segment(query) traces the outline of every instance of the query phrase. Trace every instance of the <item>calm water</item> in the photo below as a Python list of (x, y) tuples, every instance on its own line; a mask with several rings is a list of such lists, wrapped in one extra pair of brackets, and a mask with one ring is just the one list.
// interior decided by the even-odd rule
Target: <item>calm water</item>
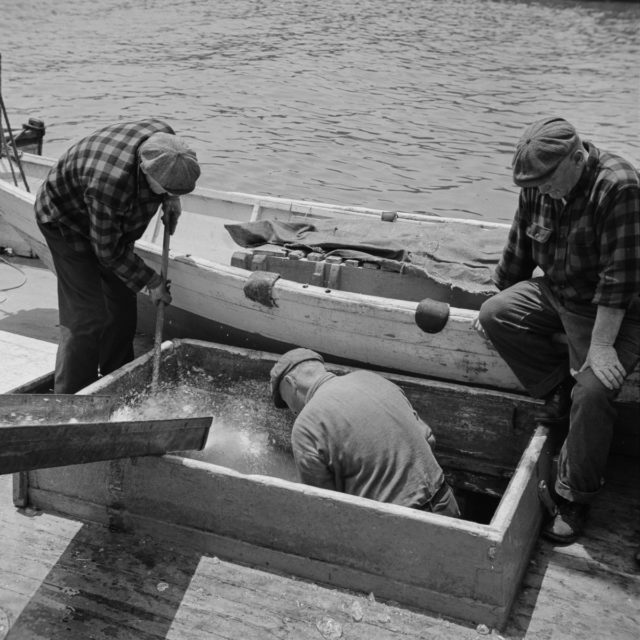
[(515, 206), (515, 188), (511, 186), (509, 166), (513, 146), (526, 124), (551, 113), (569, 118), (586, 137), (640, 164), (640, 3), (506, 0), (311, 0), (104, 0), (98, 3), (77, 0), (4, 2), (1, 14), (2, 91), (14, 128), (31, 116), (41, 117), (47, 125), (46, 153), (56, 156), (77, 138), (113, 121), (151, 116), (164, 117), (193, 144), (203, 165), (202, 186), (389, 209), (510, 220)]

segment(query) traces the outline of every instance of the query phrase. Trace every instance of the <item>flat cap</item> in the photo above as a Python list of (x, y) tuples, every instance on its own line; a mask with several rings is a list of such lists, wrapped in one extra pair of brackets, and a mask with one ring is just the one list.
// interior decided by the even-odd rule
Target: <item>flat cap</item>
[(158, 132), (153, 134), (140, 145), (139, 152), (142, 167), (148, 175), (161, 185), (165, 190), (177, 195), (189, 193), (194, 190), (196, 181), (200, 175), (200, 167), (195, 152), (188, 147), (184, 141), (175, 135), (162, 132)]
[(558, 166), (562, 160), (580, 146), (580, 139), (573, 125), (561, 118), (557, 117), (540, 120), (527, 127), (517, 144), (512, 163), (514, 183), (521, 187), (534, 187), (544, 183)]
[(311, 350), (304, 348), (297, 348), (287, 352), (281, 356), (271, 370), (270, 375), (271, 393), (275, 406), (279, 408), (283, 408), (287, 407), (280, 393), (280, 384), (282, 380), (290, 371), (303, 362), (316, 360), (323, 363), (324, 361), (321, 355)]

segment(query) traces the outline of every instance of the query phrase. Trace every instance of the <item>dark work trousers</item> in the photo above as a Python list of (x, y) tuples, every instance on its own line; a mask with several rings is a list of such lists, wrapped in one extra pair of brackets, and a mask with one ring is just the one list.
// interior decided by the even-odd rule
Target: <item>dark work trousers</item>
[[(553, 292), (544, 276), (519, 283), (495, 295), (482, 305), (479, 318), (483, 328), (497, 350), (532, 396), (542, 399), (568, 376), (571, 370), (578, 371), (584, 363), (589, 349), (597, 307), (589, 304), (562, 303)], [(589, 369), (575, 375), (570, 416), (569, 431), (560, 453), (555, 487), (558, 494), (572, 502), (589, 503), (601, 486), (608, 456), (616, 413), (613, 402), (618, 392), (608, 390)], [(640, 298), (636, 298), (625, 315), (615, 345), (618, 357), (627, 374), (631, 373), (640, 358)], [(569, 348), (568, 353), (551, 340), (554, 333), (566, 333)]]
[(55, 367), (54, 393), (74, 393), (98, 379), (99, 375), (106, 375), (133, 359), (133, 342), (137, 321), (137, 295), (114, 274), (103, 267), (92, 252), (81, 253), (74, 250), (67, 244), (57, 228), (47, 225), (39, 225), (51, 252), (57, 277), (60, 335)]

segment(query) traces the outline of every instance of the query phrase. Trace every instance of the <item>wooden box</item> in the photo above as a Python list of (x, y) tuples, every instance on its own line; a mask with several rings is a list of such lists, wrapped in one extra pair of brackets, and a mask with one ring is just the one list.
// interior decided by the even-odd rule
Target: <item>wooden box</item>
[[(23, 473), (16, 491), (22, 503), (116, 528), (169, 538), (216, 556), (342, 588), (359, 591), (438, 614), (498, 628), (504, 625), (540, 529), (542, 511), (536, 491), (539, 481), (548, 477), (551, 455), (547, 431), (535, 425), (532, 414), (536, 402), (517, 395), (383, 373), (402, 387), (417, 411), (431, 426), (437, 438), (436, 454), (464, 509), (460, 520), (302, 485), (286, 474), (280, 478), (247, 468), (238, 471), (220, 461), (216, 464), (179, 455), (125, 459)], [(190, 340), (178, 340), (163, 344), (161, 383), (188, 381), (217, 398), (217, 406), (226, 419), (250, 422), (264, 430), (264, 441), (285, 449), (292, 418), (288, 411), (274, 409), (269, 396), (269, 371), (278, 355)], [(144, 390), (151, 378), (152, 354), (147, 354), (80, 392), (118, 395), (123, 401)], [(348, 372), (348, 367), (328, 366), (336, 373)], [(238, 416), (228, 415), (234, 405)]]

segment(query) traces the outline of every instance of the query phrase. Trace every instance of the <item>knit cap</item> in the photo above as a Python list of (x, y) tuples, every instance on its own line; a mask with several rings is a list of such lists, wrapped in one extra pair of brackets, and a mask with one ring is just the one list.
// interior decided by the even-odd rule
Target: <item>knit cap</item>
[(200, 175), (200, 169), (195, 152), (188, 147), (183, 140), (172, 134), (158, 132), (153, 134), (139, 146), (139, 155), (144, 171), (167, 191), (177, 195), (189, 193), (194, 190), (196, 181)]
[(574, 127), (568, 122), (561, 118), (547, 118), (536, 122), (527, 127), (517, 144), (512, 163), (514, 184), (521, 187), (534, 187), (543, 184), (551, 175), (562, 161), (566, 157), (580, 145), (580, 140)]

